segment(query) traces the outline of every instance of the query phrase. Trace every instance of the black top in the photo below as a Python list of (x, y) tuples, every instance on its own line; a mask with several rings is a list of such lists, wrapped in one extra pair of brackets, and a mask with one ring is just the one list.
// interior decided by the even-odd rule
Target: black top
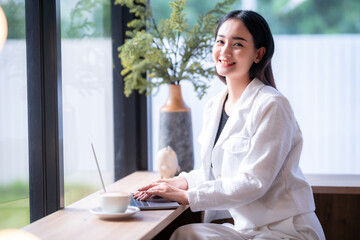
[(216, 143), (226, 123), (229, 117), (226, 113), (225, 110), (225, 103), (228, 97), (228, 96), (227, 94), (223, 104), (222, 112), (218, 128), (216, 136), (214, 143), (214, 147)]

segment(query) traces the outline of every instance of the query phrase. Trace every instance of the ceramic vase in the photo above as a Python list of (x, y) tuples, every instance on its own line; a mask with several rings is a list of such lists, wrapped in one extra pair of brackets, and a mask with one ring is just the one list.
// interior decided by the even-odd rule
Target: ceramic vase
[(181, 86), (174, 84), (169, 84), (169, 96), (165, 105), (161, 107), (160, 112), (160, 116), (159, 149), (169, 146), (176, 152), (178, 159), (178, 163), (180, 167), (180, 171), (185, 171), (187, 172), (193, 169), (194, 165), (193, 140), (191, 110), (185, 103), (182, 97), (181, 90)]

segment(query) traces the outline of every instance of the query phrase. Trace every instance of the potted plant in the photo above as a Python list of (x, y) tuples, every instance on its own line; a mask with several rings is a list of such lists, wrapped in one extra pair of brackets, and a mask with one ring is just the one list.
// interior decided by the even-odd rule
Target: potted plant
[(169, 97), (167, 103), (160, 109), (160, 140), (159, 145), (160, 149), (169, 145), (176, 151), (181, 169), (187, 171), (193, 168), (192, 132), (190, 108), (185, 105), (181, 95), (180, 82), (187, 80), (191, 82), (199, 98), (203, 96), (208, 88), (207, 79), (214, 75), (214, 67), (204, 65), (204, 60), (208, 59), (211, 55), (212, 46), (214, 42), (214, 31), (220, 16), (225, 15), (225, 10), (236, 0), (224, 0), (216, 5), (210, 11), (199, 15), (197, 23), (191, 29), (187, 22), (184, 11), (187, 0), (176, 0), (169, 2), (172, 12), (169, 18), (156, 22), (147, 0), (115, 0), (115, 4), (119, 4), (128, 7), (130, 11), (136, 18), (128, 23), (130, 30), (126, 32), (128, 38), (123, 45), (118, 48), (123, 69), (121, 73), (124, 77), (124, 92), (127, 97), (135, 90), (149, 94), (156, 88), (163, 84), (169, 84)]

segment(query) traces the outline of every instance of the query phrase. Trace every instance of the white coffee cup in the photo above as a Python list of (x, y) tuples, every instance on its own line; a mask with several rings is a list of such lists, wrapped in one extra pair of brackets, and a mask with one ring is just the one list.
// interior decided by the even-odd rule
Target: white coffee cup
[(126, 211), (130, 203), (131, 198), (131, 194), (130, 193), (118, 192), (104, 192), (99, 194), (100, 200), (100, 205), (103, 211), (109, 213), (122, 213)]

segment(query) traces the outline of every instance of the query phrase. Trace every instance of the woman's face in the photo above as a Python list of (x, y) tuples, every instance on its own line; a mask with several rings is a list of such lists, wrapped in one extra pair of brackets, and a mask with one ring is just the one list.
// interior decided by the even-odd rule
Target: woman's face
[(242, 80), (240, 79), (250, 80), (249, 70), (254, 61), (258, 63), (260, 55), (258, 50), (256, 50), (254, 44), (252, 36), (242, 21), (235, 19), (227, 19), (220, 27), (213, 48), (213, 57), (218, 75), (227, 77), (227, 80)]

